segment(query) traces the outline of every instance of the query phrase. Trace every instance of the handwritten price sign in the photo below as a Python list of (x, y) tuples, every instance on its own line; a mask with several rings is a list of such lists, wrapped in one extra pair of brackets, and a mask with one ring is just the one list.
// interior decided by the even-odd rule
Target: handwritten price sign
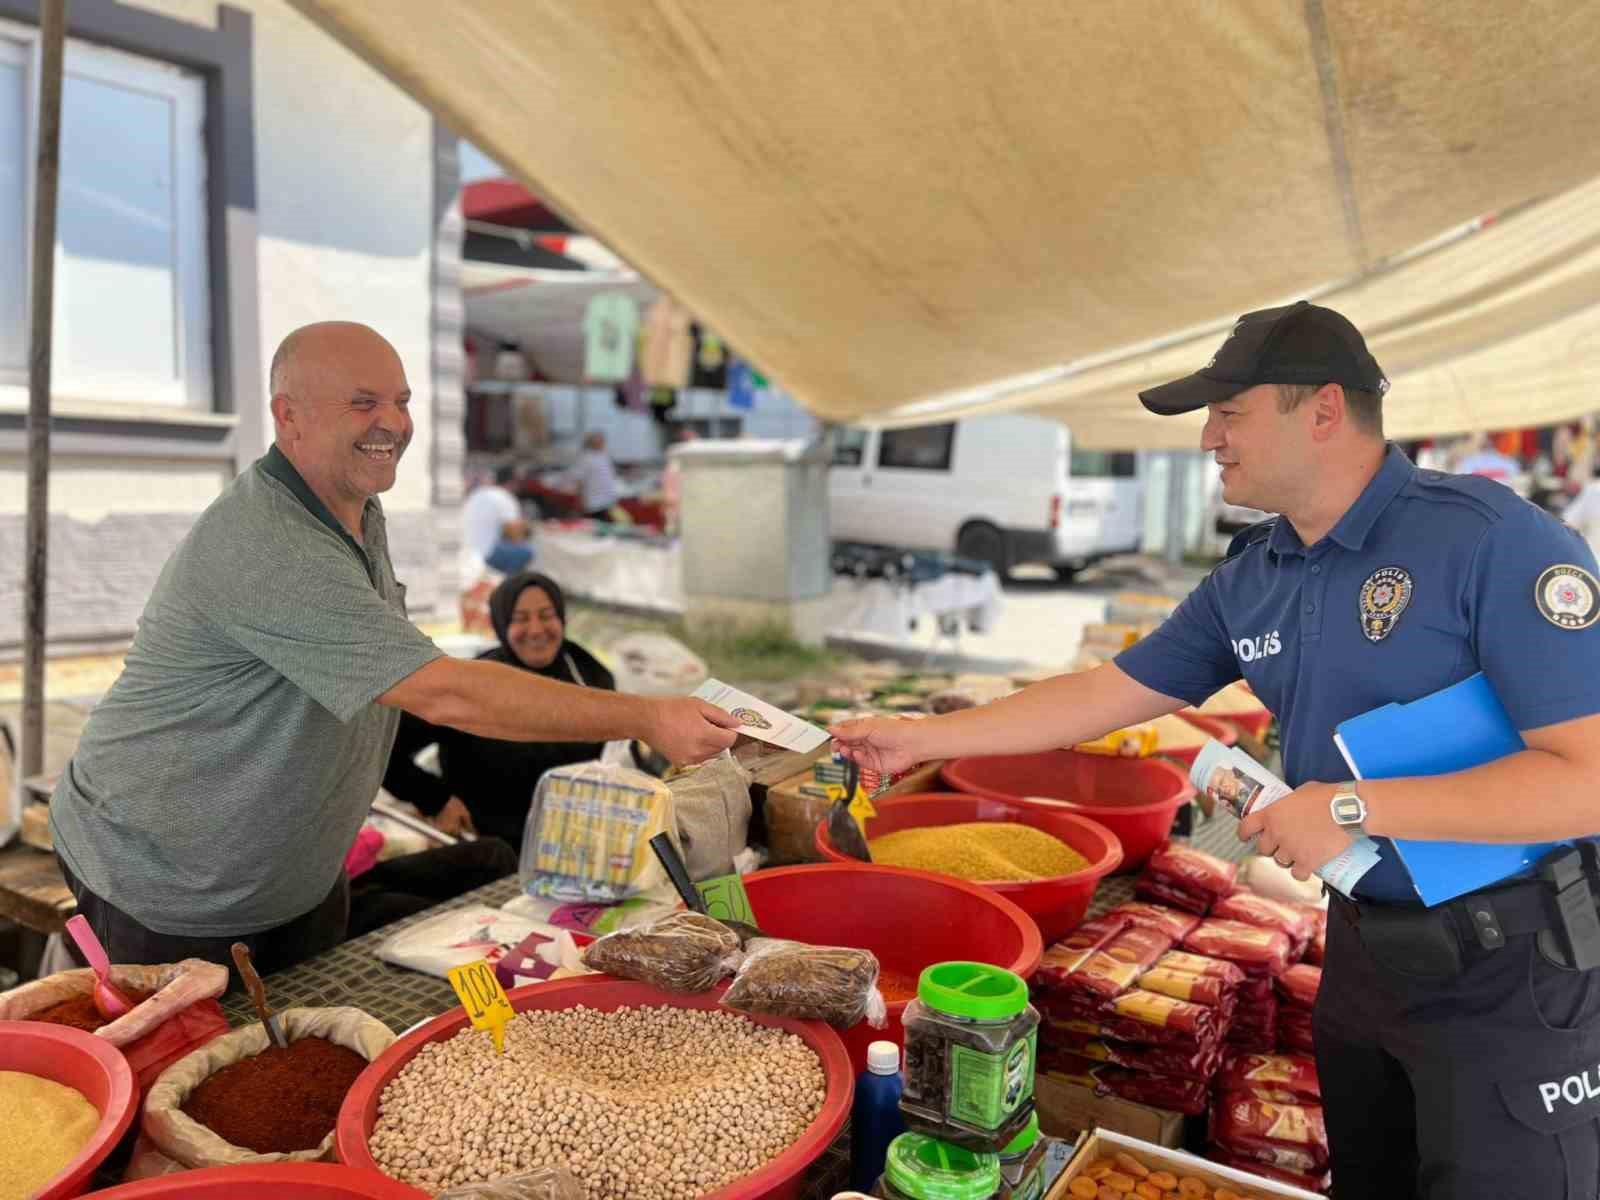
[(491, 1033), (497, 1053), (503, 1053), (506, 1024), (516, 1015), (489, 962), (480, 960), (448, 971), (447, 976), (474, 1028)]

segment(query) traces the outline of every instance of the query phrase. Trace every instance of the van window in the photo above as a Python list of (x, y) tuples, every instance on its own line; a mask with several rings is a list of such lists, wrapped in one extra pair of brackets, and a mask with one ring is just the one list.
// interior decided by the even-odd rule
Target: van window
[(1070, 474), (1072, 478), (1131, 478), (1135, 476), (1136, 455), (1132, 452), (1112, 452), (1080, 449), (1073, 446), (1070, 456)]
[(955, 423), (884, 430), (880, 435), (879, 468), (915, 469), (945, 471), (950, 470)]
[(834, 430), (832, 465), (856, 467), (863, 465), (864, 448), (867, 438), (867, 430), (850, 427), (839, 427)]

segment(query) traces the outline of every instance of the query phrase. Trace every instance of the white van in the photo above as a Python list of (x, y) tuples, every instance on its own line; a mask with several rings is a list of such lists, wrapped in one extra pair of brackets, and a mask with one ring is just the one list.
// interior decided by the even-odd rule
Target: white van
[(970, 418), (951, 423), (884, 430), (836, 428), (830, 481), (832, 539), (947, 551), (989, 562), (1002, 577), (1011, 567), (1035, 563), (1048, 565), (1065, 581), (1096, 559), (1138, 549), (1142, 533), (1142, 493), (1135, 453), (1075, 450), (1067, 427), (1050, 419), (1010, 413)]

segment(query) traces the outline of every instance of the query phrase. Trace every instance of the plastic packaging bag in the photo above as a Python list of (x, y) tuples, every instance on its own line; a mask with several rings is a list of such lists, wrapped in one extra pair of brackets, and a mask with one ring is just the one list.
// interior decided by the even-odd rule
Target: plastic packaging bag
[(466, 1184), (446, 1190), (438, 1195), (437, 1200), (585, 1200), (584, 1187), (563, 1167), (542, 1167), (525, 1174), (501, 1178), (490, 1182)]
[(733, 873), (735, 856), (746, 847), (752, 810), (749, 772), (727, 750), (704, 763), (669, 778), (682, 857), (692, 880), (699, 881)]
[(616, 977), (648, 983), (669, 991), (689, 993), (705, 992), (738, 967), (741, 957), (739, 936), (716, 919), (695, 912), (676, 912), (664, 918), (601, 937), (584, 951), (583, 965)]
[(377, 948), (377, 957), (387, 963), (444, 978), (450, 969), (481, 959), (493, 965), (531, 934), (539, 931), (553, 938), (557, 931), (551, 927), (482, 904), (445, 912), (393, 934)]
[(820, 1020), (844, 1030), (864, 1019), (876, 1029), (885, 1026), (887, 1006), (878, 988), (879, 964), (872, 952), (848, 947), (820, 947), (792, 941), (762, 938), (747, 942), (744, 960), (721, 1003), (734, 1011), (783, 1017)]
[[(181, 1107), (200, 1084), (222, 1068), (267, 1050), (269, 1037), (259, 1022), (253, 1022), (214, 1040), (166, 1069), (145, 1097), (141, 1145), (125, 1177), (131, 1180), (172, 1173), (174, 1163), (181, 1169), (240, 1164), (334, 1159), (334, 1134), (330, 1131), (318, 1148), (285, 1154), (261, 1154), (232, 1144), (183, 1112)], [(322, 1037), (374, 1060), (396, 1040), (394, 1033), (378, 1019), (351, 1007), (289, 1008), (277, 1015), (290, 1042), (305, 1037)]]
[(650, 838), (665, 831), (677, 843), (674, 795), (668, 785), (638, 770), (599, 762), (586, 762), (548, 770), (537, 784), (528, 817), (518, 873), (525, 887), (536, 894), (574, 900), (615, 901), (667, 884), (666, 876), (649, 845)]

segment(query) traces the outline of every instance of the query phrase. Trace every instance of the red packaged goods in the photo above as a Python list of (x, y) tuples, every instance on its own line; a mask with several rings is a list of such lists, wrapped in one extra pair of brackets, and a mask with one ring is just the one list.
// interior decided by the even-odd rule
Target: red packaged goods
[(1238, 1091), (1246, 1092), (1254, 1088), (1267, 1088), (1291, 1092), (1310, 1102), (1321, 1102), (1320, 1086), (1314, 1060), (1307, 1055), (1248, 1053), (1235, 1051), (1226, 1054), (1214, 1082), (1218, 1092)]
[(1118, 1016), (1106, 1015), (1096, 1019), (1075, 1018), (1069, 1019), (1055, 1018), (1046, 1024), (1047, 1036), (1054, 1036), (1059, 1032), (1080, 1033), (1103, 1039), (1140, 1045), (1156, 1045), (1176, 1048), (1195, 1053), (1217, 1049), (1222, 1045), (1223, 1025), (1199, 1035)]
[(1209, 1089), (1205, 1082), (1134, 1070), (1070, 1057), (1055, 1073), (1094, 1091), (1097, 1096), (1114, 1096), (1136, 1103), (1198, 1116), (1207, 1111), (1210, 1103)]
[(1140, 987), (1146, 990), (1214, 1008), (1233, 1003), (1234, 994), (1232, 986), (1213, 976), (1197, 975), (1162, 967), (1154, 967), (1143, 974), (1138, 981)]
[(1332, 1188), (1332, 1173), (1327, 1171), (1314, 1175), (1280, 1169), (1214, 1148), (1207, 1156), (1221, 1165), (1253, 1174), (1264, 1179), (1288, 1184), (1308, 1191), (1326, 1193)]
[(1167, 841), (1153, 853), (1147, 863), (1145, 874), (1153, 880), (1190, 891), (1203, 892), (1215, 898), (1225, 897), (1232, 891), (1238, 872), (1238, 865), (1183, 844)]
[(1036, 987), (1046, 988), (1058, 985), (1093, 953), (1131, 925), (1131, 919), (1114, 911), (1085, 922), (1065, 938), (1049, 947), (1044, 954), (1034, 981)]
[(1236, 965), (1225, 960), (1174, 950), (1167, 953), (1157, 960), (1155, 966), (1193, 974), (1215, 977), (1232, 986), (1238, 986), (1246, 981), (1245, 973)]
[(1267, 976), (1248, 977), (1237, 987), (1237, 993), (1240, 1003), (1247, 1007), (1264, 1005), (1276, 999), (1276, 994), (1272, 978)]
[(1116, 1016), (1150, 1025), (1178, 1030), (1202, 1039), (1214, 1035), (1219, 1026), (1215, 1009), (1135, 988), (1113, 999), (1106, 1006), (1108, 1012)]
[(1311, 1010), (1284, 1006), (1280, 1011), (1278, 1030), (1278, 1046), (1281, 1051), (1310, 1055), (1314, 1053), (1313, 1023)]
[(1200, 922), (1196, 915), (1159, 904), (1130, 901), (1110, 911), (1110, 915), (1121, 915), (1127, 917), (1135, 924), (1157, 928), (1168, 934), (1175, 944), (1187, 936)]
[[(1178, 1046), (1143, 1045), (1101, 1038), (1089, 1034), (1051, 1028), (1039, 1049), (1040, 1060), (1046, 1069), (1054, 1069), (1048, 1065), (1063, 1055), (1072, 1055), (1137, 1070), (1154, 1072), (1183, 1078), (1210, 1081), (1220, 1068), (1225, 1053), (1219, 1045), (1195, 1049)], [(1294, 1099), (1293, 1093), (1283, 1093)]]
[(1089, 957), (1075, 970), (1069, 973), (1063, 982), (1065, 989), (1090, 992), (1103, 998), (1113, 997), (1130, 988), (1142, 973), (1171, 948), (1173, 941), (1171, 936), (1157, 928), (1135, 925), (1122, 931)]
[(1278, 1049), (1278, 1035), (1277, 1024), (1274, 1020), (1270, 1025), (1233, 1025), (1229, 1027), (1226, 1037), (1226, 1045), (1231, 1049), (1259, 1053), (1272, 1053)]
[(1241, 967), (1248, 976), (1276, 976), (1288, 968), (1291, 949), (1289, 938), (1280, 931), (1265, 929), (1240, 922), (1225, 920), (1206, 920), (1184, 940), (1183, 949), (1205, 956), (1224, 959)]
[(1154, 905), (1175, 908), (1203, 918), (1209, 911), (1213, 897), (1208, 893), (1176, 887), (1148, 877), (1142, 876), (1136, 883), (1135, 894), (1142, 901), (1148, 901)]
[(1316, 1174), (1326, 1170), (1329, 1162), (1326, 1130), (1321, 1105), (1281, 1105), (1238, 1094), (1228, 1094), (1211, 1107), (1209, 1128), (1211, 1142), (1225, 1152), (1282, 1169), (1307, 1174)]
[(1315, 920), (1310, 909), (1261, 896), (1252, 892), (1239, 892), (1219, 900), (1213, 905), (1210, 916), (1217, 919), (1231, 919), (1258, 926), (1280, 930), (1290, 938), (1292, 944), (1303, 950), (1315, 931)]
[(1321, 984), (1322, 972), (1320, 967), (1304, 964), (1298, 964), (1291, 967), (1276, 979), (1276, 985), (1286, 1005), (1307, 1009), (1313, 1007)]

